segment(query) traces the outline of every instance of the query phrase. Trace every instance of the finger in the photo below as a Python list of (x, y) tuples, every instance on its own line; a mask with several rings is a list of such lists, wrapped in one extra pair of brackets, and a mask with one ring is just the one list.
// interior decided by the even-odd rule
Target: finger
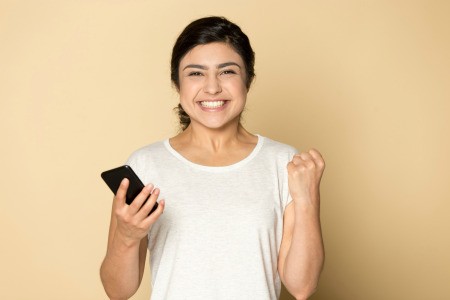
[(143, 204), (146, 199), (148, 198), (152, 191), (154, 187), (152, 184), (149, 184), (145, 186), (132, 202), (130, 205), (130, 211), (132, 214), (136, 214), (139, 211)]
[(296, 166), (302, 165), (309, 161), (313, 162), (312, 157), (307, 153), (303, 152), (301, 153), (295, 154), (292, 161)]
[(315, 159), (323, 159), (321, 153), (317, 150), (313, 148), (309, 150), (308, 153)]
[(129, 184), (129, 180), (126, 178), (124, 178), (121, 182), (115, 196), (116, 202), (117, 204), (121, 206), (125, 205), (126, 201), (126, 195)]
[(158, 204), (158, 206), (156, 210), (151, 214), (143, 221), (146, 226), (150, 226), (151, 224), (155, 223), (158, 218), (163, 214), (165, 207), (165, 200), (160, 200)]
[(147, 217), (155, 204), (160, 194), (160, 190), (157, 188), (155, 188), (145, 204), (141, 207), (138, 213), (136, 213), (140, 216), (138, 217), (143, 219)]
[(303, 152), (300, 154), (300, 158), (305, 161), (313, 161), (313, 158), (309, 152)]
[(297, 165), (302, 162), (302, 160), (300, 155), (299, 153), (294, 155), (292, 160), (291, 162), (296, 165)]
[(301, 168), (305, 168), (310, 170), (315, 168), (316, 164), (313, 158), (310, 153), (306, 152), (303, 152), (298, 155), (299, 158), (296, 162), (296, 166)]
[(317, 165), (324, 167), (325, 163), (324, 164), (324, 160), (321, 154), (318, 150), (314, 149), (310, 149), (312, 150), (309, 150), (309, 153), (312, 157), (313, 158)]
[(292, 161), (287, 164), (287, 168), (288, 174), (290, 174), (295, 170), (296, 166), (295, 162)]

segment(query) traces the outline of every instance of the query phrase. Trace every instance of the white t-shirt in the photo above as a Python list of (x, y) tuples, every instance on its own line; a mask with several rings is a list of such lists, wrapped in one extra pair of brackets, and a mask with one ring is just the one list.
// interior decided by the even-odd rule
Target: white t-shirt
[(166, 205), (164, 213), (152, 227), (148, 235), (152, 278), (152, 300), (168, 300), (177, 299), (197, 300), (216, 299), (220, 300), (257, 299), (279, 299), (281, 284), (277, 268), (278, 255), (282, 237), (284, 209), (291, 200), (288, 189), (287, 176), (287, 165), (297, 151), (292, 147), (258, 135), (258, 143), (249, 156), (235, 164), (221, 167), (202, 166), (189, 161), (172, 148), (168, 140), (157, 142), (142, 148), (132, 154), (128, 162), (145, 184), (152, 183), (161, 190), (160, 199), (165, 199)]

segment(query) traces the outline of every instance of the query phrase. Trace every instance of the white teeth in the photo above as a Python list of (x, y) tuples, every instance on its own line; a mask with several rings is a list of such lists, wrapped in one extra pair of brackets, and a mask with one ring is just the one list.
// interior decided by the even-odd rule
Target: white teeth
[(224, 105), (225, 101), (202, 101), (200, 102), (201, 106), (208, 108), (216, 108), (220, 107)]

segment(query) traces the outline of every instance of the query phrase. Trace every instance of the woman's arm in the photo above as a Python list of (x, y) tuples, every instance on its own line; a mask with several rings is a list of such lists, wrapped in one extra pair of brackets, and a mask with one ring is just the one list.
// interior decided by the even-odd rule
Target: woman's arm
[(288, 290), (298, 300), (303, 299), (307, 299), (315, 292), (323, 265), (324, 259), (324, 250), (321, 232), (320, 219), (320, 198), (319, 189), (320, 181), (324, 168), (324, 162), (319, 152), (315, 150), (295, 155), (292, 161), (288, 165), (288, 177), (290, 193), (293, 199), (292, 203), (287, 206), (284, 215), (283, 237), (280, 249), (278, 265), (281, 279)]
[(146, 186), (143, 190), (129, 206), (125, 202), (125, 197), (128, 186), (128, 180), (124, 180), (121, 184), (115, 198), (114, 198), (109, 232), (107, 252), (100, 269), (100, 274), (103, 285), (108, 296), (112, 299), (128, 299), (137, 291), (143, 276), (148, 241), (147, 236), (152, 224), (157, 220), (162, 213), (164, 208), (164, 200), (160, 201), (157, 209), (149, 216), (148, 215), (157, 199), (160, 191), (156, 188), (146, 203), (142, 205), (153, 189), (152, 185)]

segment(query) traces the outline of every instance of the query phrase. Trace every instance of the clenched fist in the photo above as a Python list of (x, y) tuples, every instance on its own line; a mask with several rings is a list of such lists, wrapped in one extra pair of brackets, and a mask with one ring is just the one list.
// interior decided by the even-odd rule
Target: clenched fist
[(325, 166), (324, 160), (319, 152), (314, 149), (312, 149), (307, 152), (303, 152), (299, 154), (294, 155), (292, 161), (288, 163), (287, 167), (288, 173), (288, 181), (289, 191), (295, 203), (304, 204), (310, 204), (318, 208), (320, 199), (319, 188), (321, 179)]

